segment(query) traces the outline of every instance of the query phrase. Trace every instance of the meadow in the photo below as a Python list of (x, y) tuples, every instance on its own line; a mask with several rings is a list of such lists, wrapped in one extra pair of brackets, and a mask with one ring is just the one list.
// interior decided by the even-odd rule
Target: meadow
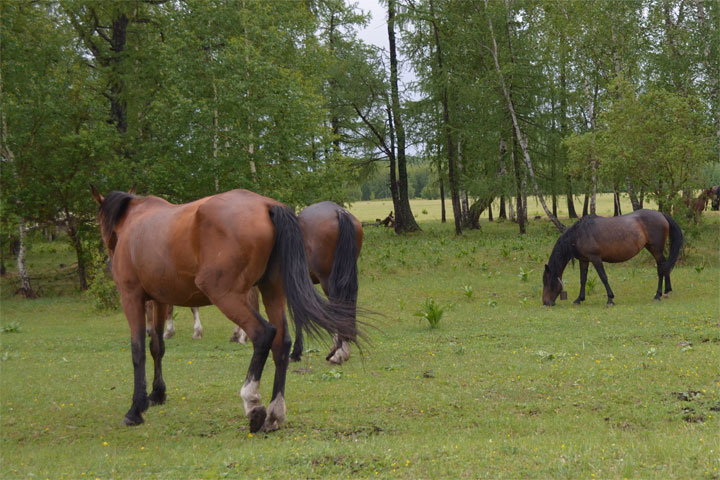
[[(193, 341), (190, 309), (177, 308), (176, 336), (166, 342), (164, 375), (168, 388), (168, 401), (147, 411), (143, 426), (129, 428), (120, 424), (133, 394), (128, 328), (122, 312), (96, 313), (90, 300), (70, 287), (72, 255), (65, 243), (37, 244), (31, 249), (29, 263), (45, 296), (30, 302), (14, 296), (13, 264), (1, 284), (0, 385), (0, 478), (99, 479), (334, 478), (720, 478), (720, 214), (707, 211), (701, 226), (688, 229), (685, 252), (672, 274), (673, 293), (658, 303), (652, 300), (657, 283), (654, 261), (646, 251), (624, 264), (605, 265), (617, 306), (607, 309), (605, 290), (591, 267), (588, 298), (581, 307), (570, 304), (579, 291), (579, 268), (569, 265), (564, 277), (570, 300), (551, 308), (541, 306), (541, 274), (558, 234), (547, 220), (531, 220), (523, 237), (514, 223), (481, 221), (482, 229), (455, 237), (451, 223), (440, 224), (438, 201), (413, 201), (413, 208), (423, 232), (402, 237), (383, 227), (366, 227), (360, 266), (360, 306), (377, 313), (366, 318), (369, 341), (342, 366), (332, 366), (324, 360), (329, 343), (309, 342), (302, 362), (290, 364), (287, 382), (287, 421), (277, 432), (249, 434), (239, 393), (251, 355), (251, 347), (228, 342), (233, 325), (212, 306), (200, 310), (206, 336)], [(363, 222), (385, 217), (392, 207), (387, 201), (355, 203), (351, 209)], [(268, 361), (261, 389), (265, 403), (269, 400), (274, 366)], [(443, 314), (434, 329), (421, 313)], [(608, 214), (612, 203), (604, 197), (598, 212)]]

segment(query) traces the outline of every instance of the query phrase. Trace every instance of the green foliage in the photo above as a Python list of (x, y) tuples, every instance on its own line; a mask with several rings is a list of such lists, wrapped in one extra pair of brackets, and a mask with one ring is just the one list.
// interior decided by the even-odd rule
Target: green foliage
[(531, 270), (527, 270), (523, 267), (521, 267), (520, 272), (517, 276), (524, 282), (528, 282), (529, 276), (534, 270), (530, 269)]
[(108, 270), (107, 258), (105, 254), (99, 250), (95, 250), (92, 254), (90, 263), (89, 274), (89, 287), (86, 295), (92, 300), (94, 309), (99, 312), (115, 311), (119, 309), (120, 305), (120, 299), (119, 294)]
[(12, 322), (1, 326), (0, 328), (0, 332), (5, 333), (18, 333), (22, 331), (22, 329), (19, 323), (17, 322)]
[(447, 307), (441, 305), (432, 298), (426, 298), (424, 303), (422, 309), (413, 315), (426, 319), (431, 329), (434, 329), (438, 327)]

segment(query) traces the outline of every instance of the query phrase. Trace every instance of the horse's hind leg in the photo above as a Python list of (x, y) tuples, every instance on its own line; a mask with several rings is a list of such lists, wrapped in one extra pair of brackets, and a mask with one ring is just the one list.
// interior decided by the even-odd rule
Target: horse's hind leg
[(647, 249), (652, 254), (656, 261), (657, 268), (658, 282), (657, 290), (653, 300), (658, 301), (661, 299), (662, 293), (663, 277), (665, 280), (666, 291), (665, 289), (666, 296), (669, 291), (671, 291), (669, 276), (666, 266), (666, 259), (661, 250), (648, 246)]
[(263, 301), (269, 320), (277, 330), (272, 343), (272, 350), (275, 367), (275, 376), (271, 401), (268, 407), (268, 415), (263, 428), (267, 431), (274, 431), (286, 418), (286, 407), (284, 398), (287, 368), (288, 369), (291, 344), (285, 313), (285, 298), (280, 284), (277, 282), (273, 284), (265, 284), (261, 285)]
[(203, 329), (202, 325), (200, 321), (199, 313), (199, 309), (196, 307), (191, 307), (192, 312), (194, 320), (194, 332), (192, 336), (193, 339), (201, 339), (203, 335)]
[(163, 331), (172, 306), (166, 304), (162, 304), (153, 301), (153, 315), (151, 333), (150, 351), (154, 361), (154, 373), (152, 393), (149, 396), (150, 405), (155, 405), (164, 404), (166, 397), (166, 386), (162, 374), (162, 359), (165, 352), (165, 348)]
[(296, 330), (295, 340), (294, 344), (292, 348), (292, 352), (290, 356), (290, 360), (294, 362), (299, 362), (301, 359), (304, 347), (303, 344), (303, 335), (301, 329)]
[(124, 425), (133, 426), (143, 423), (142, 412), (146, 411), (149, 405), (147, 393), (145, 369), (146, 358), (145, 345), (146, 326), (145, 313), (145, 305), (140, 294), (134, 295), (125, 291), (121, 296), (123, 309), (129, 325), (131, 334), (131, 347), (134, 376), (134, 391), (131, 406), (123, 420)]
[(603, 266), (602, 260), (598, 259), (592, 261), (593, 264), (598, 274), (606, 289), (608, 299), (606, 304), (609, 306), (614, 305), (613, 299), (614, 295), (609, 285), (608, 279)]
[(259, 387), (263, 371), (276, 331), (275, 327), (263, 319), (261, 315), (250, 306), (247, 292), (229, 292), (217, 297), (210, 293), (206, 293), (211, 301), (232, 321), (247, 333), (253, 344), (253, 353), (245, 381), (241, 390), (241, 396), (243, 400), (246, 415), (249, 419), (251, 434), (258, 431), (264, 426), (267, 413), (262, 403)]
[(163, 335), (163, 338), (168, 339), (172, 338), (174, 336), (175, 332), (173, 313), (174, 310), (171, 304), (168, 309), (167, 317), (166, 322), (166, 329)]

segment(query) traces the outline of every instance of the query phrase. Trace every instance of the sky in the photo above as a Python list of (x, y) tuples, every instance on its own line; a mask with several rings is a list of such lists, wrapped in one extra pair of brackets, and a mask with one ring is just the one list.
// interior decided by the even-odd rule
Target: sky
[(387, 14), (385, 8), (379, 4), (379, 0), (356, 0), (359, 8), (365, 12), (370, 12), (372, 17), (368, 26), (359, 32), (359, 37), (367, 43), (375, 45), (382, 48), (388, 49), (387, 26), (386, 18)]

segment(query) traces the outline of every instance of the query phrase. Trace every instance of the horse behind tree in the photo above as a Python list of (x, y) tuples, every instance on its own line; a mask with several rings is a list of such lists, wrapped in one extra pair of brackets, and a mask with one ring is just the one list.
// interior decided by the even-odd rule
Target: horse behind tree
[[(235, 190), (203, 198), (187, 204), (175, 205), (155, 196), (142, 197), (123, 192), (113, 192), (104, 197), (93, 186), (92, 195), (99, 205), (98, 216), (102, 237), (111, 259), (113, 276), (131, 332), (131, 347), (134, 372), (134, 392), (131, 407), (124, 418), (125, 425), (137, 425), (143, 422), (142, 413), (152, 404), (162, 404), (166, 397), (166, 387), (162, 375), (162, 360), (165, 348), (162, 334), (169, 305), (196, 307), (213, 304), (247, 333), (253, 344), (254, 351), (241, 393), (251, 432), (275, 430), (286, 417), (284, 390), (291, 345), (285, 314), (286, 300), (297, 328), (314, 335), (324, 330), (355, 342), (357, 335), (355, 319), (350, 309), (342, 305), (328, 303), (314, 288), (309, 274), (301, 232), (296, 215), (281, 203), (245, 190)], [(153, 313), (150, 349), (154, 362), (153, 392), (147, 395), (145, 373), (145, 302), (153, 301)], [(271, 401), (267, 410), (262, 404), (259, 386), (264, 367), (271, 349), (276, 369)], [(249, 293), (255, 284), (260, 290), (269, 321), (265, 320), (251, 304)]]
[[(608, 299), (606, 304), (613, 305), (614, 295), (609, 285), (603, 262), (617, 263), (626, 261), (632, 258), (644, 248), (652, 254), (657, 264), (658, 286), (654, 299), (661, 299), (663, 279), (665, 283), (665, 296), (671, 291), (670, 273), (677, 260), (684, 241), (683, 232), (677, 223), (669, 216), (661, 212), (643, 209), (625, 215), (607, 218), (593, 215), (581, 219), (565, 231), (557, 240), (543, 274), (543, 305), (553, 306), (557, 297), (563, 290), (562, 274), (569, 261), (577, 258), (580, 263), (580, 293), (574, 304), (579, 305), (585, 298), (585, 287), (589, 265), (593, 264), (606, 289)], [(664, 257), (663, 251), (668, 238), (670, 239), (669, 258)]]

